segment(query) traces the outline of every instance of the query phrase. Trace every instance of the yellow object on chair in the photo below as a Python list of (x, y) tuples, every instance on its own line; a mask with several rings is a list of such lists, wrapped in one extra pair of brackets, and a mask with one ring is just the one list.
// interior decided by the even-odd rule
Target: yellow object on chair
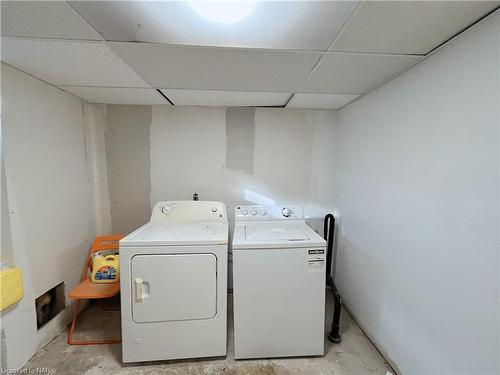
[(0, 305), (0, 311), (2, 311), (21, 300), (24, 296), (23, 281), (22, 276), (22, 272), (20, 268), (8, 268), (8, 269), (0, 271), (0, 288), (1, 292), (0, 297), (1, 302)]
[(91, 281), (95, 283), (113, 283), (119, 281), (119, 255), (105, 255), (107, 256), (98, 255), (93, 258), (92, 268)]

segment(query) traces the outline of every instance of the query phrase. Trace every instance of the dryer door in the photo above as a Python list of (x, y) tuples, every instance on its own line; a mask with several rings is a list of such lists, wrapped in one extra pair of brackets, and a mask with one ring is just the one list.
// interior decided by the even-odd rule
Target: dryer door
[(138, 323), (208, 319), (215, 317), (217, 297), (216, 293), (217, 279), (217, 260), (214, 254), (152, 254), (150, 255), (136, 255), (131, 259), (132, 291), (132, 316), (134, 321)]

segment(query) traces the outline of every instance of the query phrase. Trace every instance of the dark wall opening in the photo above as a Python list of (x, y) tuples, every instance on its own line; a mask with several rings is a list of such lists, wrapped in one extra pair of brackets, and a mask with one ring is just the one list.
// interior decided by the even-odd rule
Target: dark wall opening
[(53, 318), (60, 312), (65, 309), (65, 287), (63, 282), (54, 287), (40, 296), (35, 300), (37, 319), (37, 328), (39, 329), (42, 327)]

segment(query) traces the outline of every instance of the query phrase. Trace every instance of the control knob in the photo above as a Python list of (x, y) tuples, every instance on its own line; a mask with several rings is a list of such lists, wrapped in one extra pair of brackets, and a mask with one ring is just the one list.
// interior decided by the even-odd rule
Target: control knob
[(292, 212), (291, 211), (289, 208), (283, 208), (282, 211), (282, 215), (285, 217), (290, 217)]

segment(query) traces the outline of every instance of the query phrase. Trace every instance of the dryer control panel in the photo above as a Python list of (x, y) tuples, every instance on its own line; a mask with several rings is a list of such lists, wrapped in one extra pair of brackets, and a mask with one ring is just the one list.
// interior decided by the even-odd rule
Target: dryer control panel
[(257, 221), (280, 220), (304, 220), (303, 206), (291, 205), (283, 206), (236, 206), (235, 211), (235, 221)]
[(220, 222), (227, 222), (227, 214), (225, 204), (221, 202), (209, 201), (161, 201), (156, 204), (152, 212), (151, 221), (176, 222), (211, 222), (215, 221)]

